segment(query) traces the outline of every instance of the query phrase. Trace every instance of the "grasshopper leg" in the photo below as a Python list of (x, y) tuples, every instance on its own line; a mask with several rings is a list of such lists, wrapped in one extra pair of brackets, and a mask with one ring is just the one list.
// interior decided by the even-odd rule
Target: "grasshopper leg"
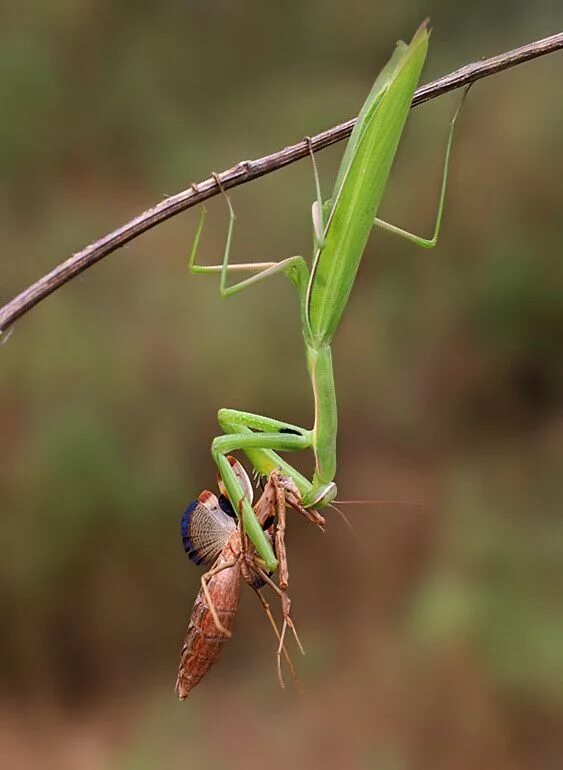
[(231, 637), (231, 632), (222, 625), (220, 621), (212, 598), (207, 585), (210, 579), (215, 575), (226, 569), (232, 568), (236, 566), (237, 560), (235, 560), (220, 564), (202, 575), (200, 580), (202, 589), (204, 593), (209, 609), (216, 627), (218, 631), (227, 637)]

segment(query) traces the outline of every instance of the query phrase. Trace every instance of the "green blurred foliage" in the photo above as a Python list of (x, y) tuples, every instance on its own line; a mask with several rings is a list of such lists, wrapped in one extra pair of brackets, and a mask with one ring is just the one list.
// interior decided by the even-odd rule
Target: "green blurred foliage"
[[(563, 537), (562, 524), (563, 244), (561, 55), (554, 55), (486, 80), (472, 89), (457, 130), (443, 234), (436, 252), (424, 253), (381, 232), (373, 235), (334, 350), (340, 413), (340, 496), (422, 502), (424, 507), (388, 505), (346, 509), (356, 533), (351, 537), (333, 516), (324, 540), (292, 519), (288, 544), (295, 615), (309, 654), (298, 664), (307, 690), (303, 700), (278, 692), (273, 671), (272, 638), (251, 597), (243, 596), (236, 632), (217, 668), (184, 705), (172, 695), (178, 649), (200, 576), (182, 553), (178, 530), (180, 513), (199, 490), (216, 485), (209, 450), (218, 407), (234, 406), (308, 425), (312, 412), (294, 295), (281, 279), (222, 303), (215, 279), (191, 277), (185, 267), (197, 211), (162, 225), (58, 292), (21, 321), (0, 351), (1, 654), (0, 749), (14, 767), (242, 767), (467, 768), (553, 768), (563, 763)], [(58, 261), (158, 200), (242, 159), (259, 156), (354, 115), (397, 38), (408, 37), (427, 14), (434, 28), (424, 79), (559, 30), (563, 15), (556, 0), (461, 3), (401, 1), (385, 7), (364, 2), (162, 2), (157, 5), (86, 0), (39, 3), (0, 4), (0, 189), (2, 245), (0, 300), (7, 300)], [(239, 259), (271, 259), (311, 251), (310, 205), (314, 194), (310, 165), (301, 163), (233, 192), (237, 217), (234, 250)], [(450, 95), (414, 112), (394, 169), (381, 216), (417, 231), (428, 231), (434, 211), (447, 123), (458, 97)], [(224, 202), (212, 201), (200, 256), (209, 263), (222, 253), (226, 222)], [(335, 146), (318, 158), (324, 187), (328, 191), (343, 150)]]

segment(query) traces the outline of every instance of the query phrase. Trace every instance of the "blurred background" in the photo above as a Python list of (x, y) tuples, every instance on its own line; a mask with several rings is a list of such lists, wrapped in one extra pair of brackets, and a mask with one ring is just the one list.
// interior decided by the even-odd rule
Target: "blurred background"
[[(20, 322), (0, 352), (0, 757), (9, 768), (135, 768), (354, 768), (378, 770), (563, 767), (563, 335), (562, 54), (556, 54), (480, 82), (471, 92), (457, 126), (443, 233), (437, 250), (426, 253), (381, 231), (373, 233), (334, 351), (340, 415), (339, 496), (396, 502), (345, 508), (353, 533), (332, 512), (324, 538), (292, 515), (288, 535), (294, 617), (308, 654), (296, 660), (305, 692), (280, 691), (275, 676), (274, 641), (251, 592), (244, 588), (234, 637), (208, 677), (182, 705), (173, 692), (179, 649), (201, 574), (184, 555), (178, 530), (181, 513), (200, 490), (216, 486), (209, 448), (220, 406), (246, 409), (307, 425), (313, 415), (294, 292), (282, 278), (221, 302), (216, 278), (190, 276), (186, 261), (199, 212), (189, 211), (135, 241), (50, 297)], [(260, 156), (354, 115), (399, 36), (408, 39), (428, 14), (434, 25), (424, 83), (466, 63), (562, 30), (563, 12), (557, 0), (344, 2), (120, 2), (81, 0), (37, 3), (0, 4), (0, 234), (0, 303), (7, 300), (64, 258), (161, 199), (242, 159)], [(237, 218), (234, 259), (267, 260), (311, 252), (310, 206), (314, 193), (310, 163), (303, 162), (232, 192)], [(432, 232), (448, 121), (460, 97), (454, 93), (412, 113), (380, 214), (416, 232)], [(222, 253), (227, 222), (224, 201), (213, 199), (202, 241), (200, 259), (211, 263)], [(318, 156), (324, 191), (328, 194), (343, 148), (340, 144)]]

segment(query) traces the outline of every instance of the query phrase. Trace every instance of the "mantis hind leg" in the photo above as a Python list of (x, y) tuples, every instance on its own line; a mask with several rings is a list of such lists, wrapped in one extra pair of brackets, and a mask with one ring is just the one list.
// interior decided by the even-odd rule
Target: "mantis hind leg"
[(446, 148), (443, 170), (440, 194), (433, 236), (429, 239), (416, 235), (394, 225), (388, 223), (378, 218), (374, 219), (374, 225), (389, 232), (400, 236), (412, 242), (421, 247), (429, 249), (435, 247), (437, 243), (440, 230), (445, 199), (449, 166), (454, 130), (457, 118), (463, 105), (470, 86), (468, 86), (465, 91), (451, 121)]

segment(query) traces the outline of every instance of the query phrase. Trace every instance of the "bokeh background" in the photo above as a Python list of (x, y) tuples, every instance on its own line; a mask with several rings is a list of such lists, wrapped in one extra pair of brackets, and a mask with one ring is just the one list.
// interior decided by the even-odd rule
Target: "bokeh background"
[[(308, 654), (297, 661), (305, 692), (279, 691), (274, 670), (274, 641), (251, 592), (244, 590), (235, 634), (216, 668), (182, 705), (173, 692), (179, 648), (200, 575), (181, 550), (178, 521), (189, 500), (216, 483), (209, 451), (217, 408), (230, 405), (309, 425), (312, 410), (294, 292), (281, 278), (222, 302), (215, 277), (191, 277), (186, 261), (198, 213), (193, 210), (155, 229), (56, 293), (17, 324), (0, 353), (0, 757), (5, 768), (107, 768), (358, 768), (389, 770), (563, 767), (563, 370), (562, 57), (560, 53), (483, 81), (472, 90), (458, 125), (443, 235), (435, 252), (424, 252), (385, 233), (373, 233), (334, 351), (340, 414), (338, 483), (341, 498), (372, 498), (396, 502), (346, 508), (353, 533), (332, 513), (324, 538), (293, 516), (288, 535), (294, 615)], [(408, 38), (427, 14), (434, 28), (424, 82), (464, 64), (558, 31), (563, 21), (560, 2), (365, 2), (120, 2), (81, 0), (38, 3), (0, 4), (0, 299), (5, 301), (65, 257), (160, 199), (244, 158), (257, 157), (354, 115), (397, 38)], [(304, 162), (232, 192), (238, 219), (233, 253), (240, 259), (272, 259), (311, 251), (310, 205), (314, 194), (310, 164)], [(460, 95), (450, 95), (414, 111), (380, 214), (415, 231), (431, 231), (448, 122)], [(226, 224), (224, 201), (212, 200), (200, 256), (209, 263), (222, 253)], [(318, 158), (327, 193), (343, 150), (339, 145)]]

